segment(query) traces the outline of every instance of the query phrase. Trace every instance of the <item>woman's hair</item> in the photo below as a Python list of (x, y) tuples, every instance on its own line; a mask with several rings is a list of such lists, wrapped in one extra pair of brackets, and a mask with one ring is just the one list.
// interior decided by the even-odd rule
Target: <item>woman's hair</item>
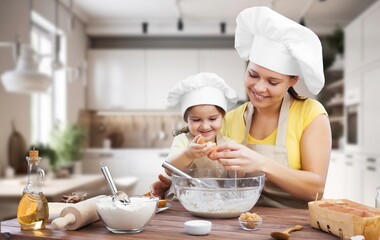
[[(189, 130), (188, 126), (186, 126), (180, 129), (173, 129), (172, 133), (174, 137), (175, 136), (176, 136), (183, 133), (188, 133), (189, 131)], [(222, 115), (223, 119), (226, 113), (221, 107), (214, 105), (217, 108), (218, 112)], [(191, 107), (190, 107), (185, 111), (184, 116), (185, 117), (183, 117), (186, 123), (187, 123), (188, 114), (192, 107), (195, 107), (193, 106)]]
[[(289, 87), (291, 88), (288, 88), (288, 93), (294, 98), (299, 100), (303, 100), (307, 99), (307, 97), (300, 95), (299, 95), (293, 87)], [(290, 76), (290, 78), (294, 78), (296, 76)]]

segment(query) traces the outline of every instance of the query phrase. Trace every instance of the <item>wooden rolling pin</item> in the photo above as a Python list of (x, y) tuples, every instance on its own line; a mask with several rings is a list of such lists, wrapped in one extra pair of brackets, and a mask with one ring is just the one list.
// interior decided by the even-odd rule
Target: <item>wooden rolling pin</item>
[(80, 228), (86, 225), (94, 222), (100, 219), (96, 210), (95, 199), (103, 196), (98, 196), (80, 202), (64, 208), (60, 213), (60, 217), (53, 220), (51, 224), (52, 229), (59, 230), (65, 229), (68, 230), (75, 230)]

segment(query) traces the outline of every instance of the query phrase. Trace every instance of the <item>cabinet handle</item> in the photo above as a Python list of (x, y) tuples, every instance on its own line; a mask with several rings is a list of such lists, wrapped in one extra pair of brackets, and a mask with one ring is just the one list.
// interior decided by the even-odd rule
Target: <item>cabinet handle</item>
[(376, 163), (376, 159), (374, 158), (367, 158), (367, 162)]
[(170, 153), (159, 153), (159, 157), (166, 158), (169, 154)]
[(352, 166), (354, 164), (351, 162), (346, 162), (347, 167), (348, 166)]
[(367, 170), (372, 171), (376, 171), (376, 167), (371, 166), (367, 166)]
[(100, 152), (99, 157), (104, 158), (112, 158), (113, 156), (113, 154), (111, 153), (101, 153)]
[(347, 157), (345, 158), (349, 158), (352, 159), (353, 157), (353, 155), (349, 154), (345, 156)]

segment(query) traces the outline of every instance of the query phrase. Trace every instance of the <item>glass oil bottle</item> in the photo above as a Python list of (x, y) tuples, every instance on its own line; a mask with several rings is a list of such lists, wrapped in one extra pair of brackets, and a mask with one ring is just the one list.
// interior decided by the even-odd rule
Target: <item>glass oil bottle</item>
[(26, 158), (28, 164), (27, 175), (27, 181), (23, 191), (22, 197), (19, 203), (17, 213), (17, 218), (22, 230), (35, 230), (44, 229), (47, 222), (49, 213), (48, 208), (48, 204), (45, 196), (41, 190), (41, 183), (45, 175), (43, 169), (39, 167), (39, 163), (41, 159), (38, 155), (38, 151), (33, 149), (29, 151), (29, 155)]

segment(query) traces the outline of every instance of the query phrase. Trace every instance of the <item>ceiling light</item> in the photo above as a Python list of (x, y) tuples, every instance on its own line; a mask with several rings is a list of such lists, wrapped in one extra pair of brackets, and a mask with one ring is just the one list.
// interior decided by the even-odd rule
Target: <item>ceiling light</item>
[(39, 93), (46, 92), (49, 87), (51, 81), (50, 77), (44, 74), (38, 72), (37, 68), (38, 64), (35, 58), (35, 54), (31, 46), (27, 45), (22, 45), (20, 55), (17, 60), (16, 69), (8, 71), (1, 75), (1, 79), (6, 91), (10, 92), (25, 93)]
[(142, 25), (142, 32), (145, 34), (149, 33), (148, 32), (148, 23), (147, 22), (143, 22)]
[(220, 25), (220, 32), (221, 34), (225, 34), (226, 32), (226, 23), (225, 22), (221, 22)]
[(182, 31), (184, 26), (183, 22), (181, 18), (178, 19), (177, 27), (178, 31)]
[(180, 0), (176, 0), (176, 5), (178, 12), (178, 18), (177, 27), (178, 31), (183, 31), (184, 26), (183, 21), (182, 13), (180, 4)]

